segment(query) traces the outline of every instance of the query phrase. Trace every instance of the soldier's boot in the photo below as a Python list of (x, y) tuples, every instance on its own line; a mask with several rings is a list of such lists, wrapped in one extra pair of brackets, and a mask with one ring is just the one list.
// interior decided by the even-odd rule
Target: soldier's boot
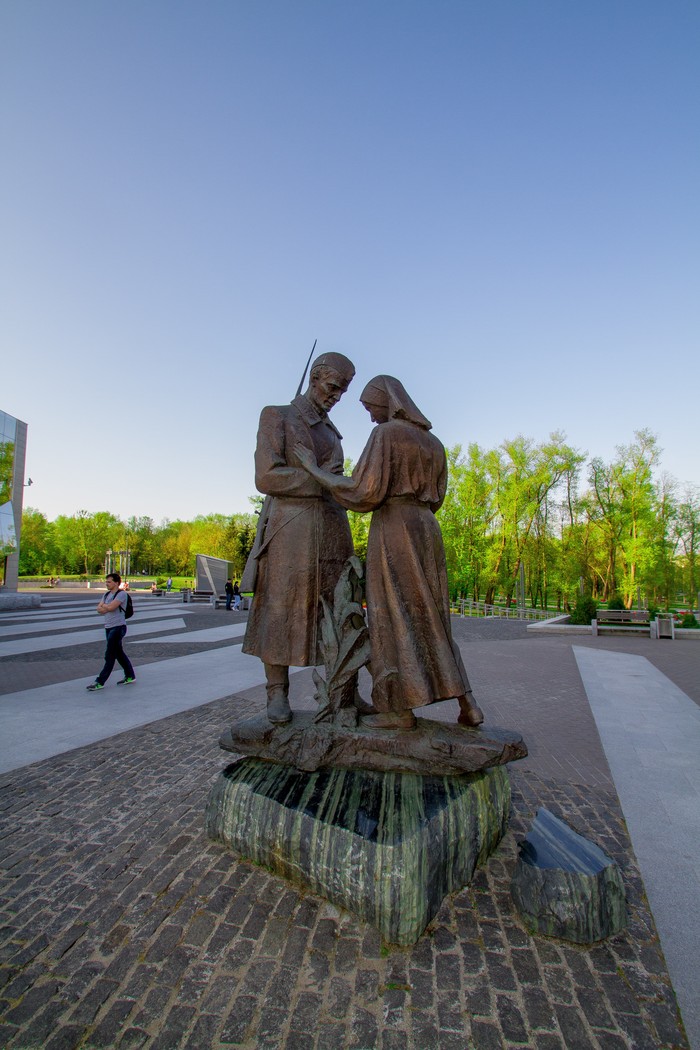
[(484, 719), (483, 713), (475, 701), (471, 691), (469, 691), (458, 698), (460, 713), (458, 719), (459, 724), (472, 727), (476, 727), (483, 723)]
[(365, 700), (360, 694), (358, 690), (355, 690), (354, 697), (354, 705), (361, 717), (362, 716), (367, 716), (377, 714), (376, 708), (370, 703)]
[(288, 701), (289, 679), (288, 667), (265, 664), (267, 683), (267, 719), (274, 724), (285, 724), (292, 720), (292, 712)]

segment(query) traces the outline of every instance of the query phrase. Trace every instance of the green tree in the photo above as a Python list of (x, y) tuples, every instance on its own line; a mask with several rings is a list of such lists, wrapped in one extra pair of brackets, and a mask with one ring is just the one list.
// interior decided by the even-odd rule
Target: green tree
[(232, 563), (232, 569), (234, 576), (239, 578), (242, 574), (249, 554), (255, 539), (257, 524), (257, 519), (255, 515), (238, 513), (231, 516), (226, 527), (224, 538), (224, 557)]
[[(531, 538), (537, 521), (543, 535), (548, 534), (551, 506), (563, 482), (573, 485), (584, 456), (566, 444), (563, 433), (553, 432), (547, 442), (538, 445), (521, 436), (509, 441), (487, 456), (487, 464), (495, 492), (496, 510), (495, 520), (499, 534), (491, 568), (486, 600), (492, 603), (498, 585), (504, 590), (507, 602), (512, 598), (522, 563), (528, 575), (532, 577), (534, 566), (526, 561), (528, 547), (537, 549)], [(547, 581), (539, 575), (538, 592), (547, 589)], [(542, 553), (538, 552), (535, 564), (541, 563)], [(532, 596), (532, 578), (529, 587)]]
[(119, 541), (124, 532), (124, 523), (117, 517), (106, 511), (91, 513), (85, 510), (79, 510), (74, 517), (74, 528), (73, 532), (80, 556), (81, 566), (80, 571), (86, 575), (100, 572), (104, 564), (106, 551), (119, 546)]
[(0, 441), (0, 505), (4, 504), (12, 499), (13, 478), (14, 470), (15, 445), (14, 441)]
[(146, 572), (152, 575), (156, 566), (157, 537), (156, 529), (152, 518), (145, 516), (137, 517), (132, 515), (126, 523), (123, 549), (130, 550), (130, 572), (135, 573)]
[[(362, 560), (366, 560), (369, 529), (371, 522), (371, 513), (363, 513), (348, 511), (348, 520), (355, 554)], [(354, 467), (352, 458), (346, 457), (344, 461), (343, 474), (347, 477), (351, 477)]]
[(193, 527), (192, 523), (180, 521), (171, 522), (166, 520), (158, 532), (159, 564), (159, 571), (177, 575), (192, 575), (194, 571), (195, 558), (191, 551), (192, 543)]
[(211, 514), (204, 516), (197, 516), (191, 524), (191, 541), (190, 546), (191, 564), (194, 565), (196, 554), (205, 554), (221, 558), (227, 558), (226, 545), (226, 537), (229, 520), (224, 514)]
[(19, 575), (33, 575), (54, 574), (64, 570), (58, 562), (53, 523), (49, 522), (44, 514), (32, 507), (23, 509), (19, 561)]
[(677, 508), (676, 523), (676, 532), (683, 555), (681, 561), (684, 583), (684, 588), (692, 608), (698, 600), (698, 589), (700, 585), (700, 578), (698, 574), (698, 549), (700, 545), (700, 489), (694, 486), (688, 486)]
[(644, 538), (646, 542), (642, 564), (643, 570), (637, 586), (640, 592), (644, 590), (651, 603), (656, 606), (659, 596), (665, 596), (668, 602), (676, 592), (677, 582), (682, 579), (682, 570), (678, 563), (677, 552), (680, 540), (677, 522), (679, 508), (676, 492), (676, 481), (669, 475), (664, 472), (654, 485), (653, 513), (648, 520)]
[(602, 580), (603, 597), (607, 600), (610, 596), (620, 591), (628, 608), (635, 600), (637, 587), (643, 584), (654, 556), (654, 538), (657, 533), (655, 518), (658, 510), (653, 473), (659, 454), (656, 438), (648, 429), (635, 432), (635, 440), (628, 446), (618, 446), (616, 460), (606, 465), (598, 457), (591, 462), (589, 478), (592, 488), (588, 505), (592, 520), (601, 535), (605, 553), (604, 566), (599, 565), (597, 571)]
[(476, 443), (471, 443), (465, 457), (459, 444), (447, 450), (448, 470), (448, 487), (444, 503), (438, 514), (443, 536), (451, 592), (455, 597), (459, 594), (478, 600), (485, 581), (491, 545), (489, 533), (496, 514), (493, 488), (488, 470), (486, 455)]
[(355, 553), (362, 561), (366, 560), (367, 552), (368, 535), (372, 517), (371, 513), (361, 513), (348, 511), (348, 519)]
[(80, 574), (82, 564), (81, 541), (76, 517), (60, 515), (54, 521), (54, 532), (57, 557), (61, 572), (68, 574)]

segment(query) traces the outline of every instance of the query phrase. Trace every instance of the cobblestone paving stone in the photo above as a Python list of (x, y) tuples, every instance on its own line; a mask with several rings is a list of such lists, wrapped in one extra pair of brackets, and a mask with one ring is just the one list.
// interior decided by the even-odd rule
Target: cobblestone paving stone
[[(511, 831), (470, 887), (446, 899), (436, 919), (413, 948), (384, 946), (376, 930), (206, 840), (202, 816), (210, 784), (227, 761), (216, 742), (231, 715), (260, 707), (259, 690), (231, 700), (221, 700), (0, 777), (1, 847), (0, 1045), (10, 1048), (144, 1048), (164, 1050), (238, 1047), (265, 1050), (464, 1050), (468, 1048), (531, 1047), (535, 1050), (687, 1047), (659, 942), (614, 789), (603, 777), (593, 784), (543, 775), (523, 763), (512, 765), (513, 807)], [(517, 842), (542, 803), (598, 843), (621, 864), (630, 904), (629, 929), (604, 943), (587, 949), (527, 934), (513, 911), (509, 889)]]

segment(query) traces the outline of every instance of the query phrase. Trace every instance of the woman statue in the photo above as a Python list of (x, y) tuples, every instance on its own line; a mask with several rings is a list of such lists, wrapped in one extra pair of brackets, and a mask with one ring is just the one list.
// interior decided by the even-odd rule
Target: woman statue
[(366, 566), (368, 622), (371, 654), (372, 702), (377, 714), (364, 716), (361, 724), (381, 728), (412, 728), (416, 725), (413, 709), (451, 698), (459, 699), (461, 725), (478, 726), (484, 717), (474, 700), (459, 650), (451, 636), (446, 564), (441, 532), (435, 514), (444, 500), (448, 480), (445, 447), (430, 433), (431, 425), (396, 378), (380, 374), (368, 383), (359, 399), (376, 425), (351, 477), (332, 474), (319, 468), (309, 450), (297, 444), (294, 452), (305, 469), (345, 508), (360, 512), (373, 511), (369, 533)]

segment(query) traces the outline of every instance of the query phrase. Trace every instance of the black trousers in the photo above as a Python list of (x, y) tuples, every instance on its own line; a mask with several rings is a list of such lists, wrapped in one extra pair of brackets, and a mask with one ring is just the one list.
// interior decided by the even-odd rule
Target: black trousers
[(122, 668), (126, 677), (135, 677), (133, 667), (122, 646), (122, 640), (128, 631), (124, 624), (105, 629), (106, 638), (105, 663), (96, 680), (103, 686), (111, 674), (116, 661)]

